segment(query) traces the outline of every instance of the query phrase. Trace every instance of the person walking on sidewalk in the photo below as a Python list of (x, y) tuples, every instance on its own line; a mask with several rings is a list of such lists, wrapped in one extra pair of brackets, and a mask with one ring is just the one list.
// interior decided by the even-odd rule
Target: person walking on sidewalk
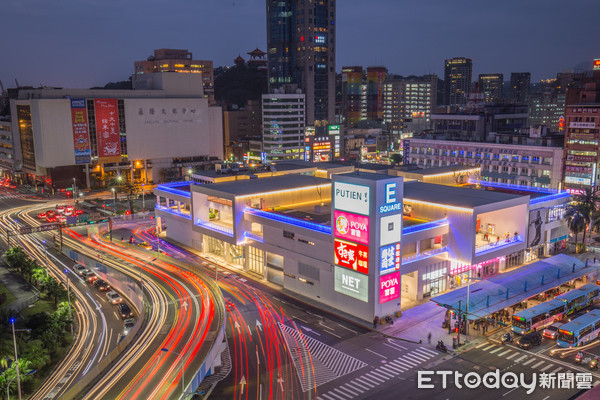
[(431, 340), (432, 336), (431, 332), (429, 332), (427, 337), (428, 339), (428, 344), (431, 344)]
[(377, 325), (379, 321), (379, 317), (377, 316), (375, 316), (373, 322), (373, 329), (376, 329), (377, 327)]

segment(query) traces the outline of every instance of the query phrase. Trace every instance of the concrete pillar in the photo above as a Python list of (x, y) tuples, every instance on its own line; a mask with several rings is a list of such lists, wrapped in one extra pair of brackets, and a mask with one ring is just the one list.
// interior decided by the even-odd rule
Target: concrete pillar
[(416, 243), (416, 254), (420, 254), (421, 250), (420, 249), (421, 245), (420, 247), (420, 240), (417, 240)]
[(86, 186), (89, 190), (90, 188), (90, 172), (89, 168), (90, 166), (89, 164), (85, 164), (86, 183)]
[(181, 213), (181, 202), (179, 201), (175, 201), (177, 208), (177, 212), (180, 213)]

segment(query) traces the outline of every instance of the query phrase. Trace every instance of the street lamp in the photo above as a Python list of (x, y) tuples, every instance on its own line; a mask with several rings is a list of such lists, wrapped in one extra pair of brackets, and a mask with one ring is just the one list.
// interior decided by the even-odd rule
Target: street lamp
[(116, 217), (116, 203), (117, 201), (116, 190), (115, 188), (111, 188), (112, 192), (113, 192), (114, 202), (114, 209), (113, 211)]
[[(68, 300), (69, 318), (71, 318), (71, 312), (70, 293), (70, 286), (69, 271), (66, 267), (64, 270), (67, 284)], [(71, 331), (71, 335), (73, 335), (73, 325), (71, 321), (70, 327)]]
[[(7, 400), (10, 400), (9, 393), (10, 386), (16, 377), (16, 376), (10, 380), (7, 386)], [(24, 375), (31, 375), (37, 372), (36, 370), (31, 370)]]
[(15, 326), (14, 326), (16, 321), (15, 318), (10, 318), (10, 322), (12, 326), (13, 341), (14, 345), (15, 360), (16, 366), (16, 374), (18, 389), (18, 396), (19, 400), (21, 400), (22, 399), (21, 394), (20, 377), (19, 370), (19, 366), (17, 350), (15, 331)]
[(142, 201), (143, 211), (141, 212), (145, 213), (145, 185), (146, 184), (142, 183)]
[(190, 166), (190, 168), (188, 168), (187, 172), (188, 176), (188, 180), (191, 181), (192, 179), (193, 170)]
[(180, 354), (174, 351), (167, 348), (161, 348), (161, 351), (166, 352), (170, 352), (174, 353), (180, 357), (181, 357), (182, 362), (181, 366), (182, 378), (182, 398), (183, 398), (185, 394), (184, 375), (184, 361)]
[(43, 242), (45, 253), (45, 269), (46, 277), (48, 277), (48, 253), (47, 249), (46, 240), (43, 240)]

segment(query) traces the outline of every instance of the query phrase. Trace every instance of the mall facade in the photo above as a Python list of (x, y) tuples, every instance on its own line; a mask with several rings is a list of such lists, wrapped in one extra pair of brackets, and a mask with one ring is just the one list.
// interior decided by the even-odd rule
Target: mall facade
[(541, 256), (560, 251), (569, 235), (563, 216), (566, 204), (570, 198), (567, 192), (509, 185), (481, 183), (458, 187), (453, 181), (458, 167), (453, 165), (450, 172), (421, 170), (410, 175), (394, 169), (369, 172), (352, 167), (325, 163), (300, 165), (276, 164), (277, 174), (224, 176), (210, 179), (210, 183), (183, 182), (160, 185), (156, 188), (156, 215), (167, 228), (167, 237), (202, 252), (213, 259), (240, 269), (314, 302), (319, 302), (366, 321), (405, 309), (414, 302), (466, 284), (472, 278), (484, 279)]

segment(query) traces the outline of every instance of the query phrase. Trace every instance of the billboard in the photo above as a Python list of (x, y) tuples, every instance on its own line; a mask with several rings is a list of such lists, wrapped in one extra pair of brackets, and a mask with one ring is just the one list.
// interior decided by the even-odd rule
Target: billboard
[(388, 274), (388, 273), (400, 270), (401, 256), (401, 247), (400, 243), (396, 243), (391, 245), (380, 247), (380, 275)]
[(396, 299), (400, 297), (400, 291), (399, 287), (400, 277), (400, 272), (395, 272), (390, 274), (380, 277), (379, 292), (379, 300), (380, 304)]
[(529, 215), (528, 236), (528, 247), (533, 247), (542, 244), (542, 236), (544, 229), (543, 229), (546, 218), (545, 209), (538, 209), (530, 211)]
[(368, 274), (368, 264), (369, 250), (368, 246), (342, 241), (334, 238), (334, 254), (335, 264), (364, 274)]
[(334, 235), (340, 238), (349, 240), (368, 245), (369, 241), (369, 219), (368, 217), (335, 210), (334, 215), (335, 224), (334, 231)]
[(75, 164), (86, 164), (91, 162), (91, 158), (90, 143), (88, 125), (87, 108), (85, 99), (70, 99), (71, 107), (71, 112), (73, 133), (75, 160)]
[(370, 188), (366, 186), (346, 183), (336, 181), (334, 184), (334, 199), (335, 209), (351, 212), (363, 215), (369, 215), (369, 202)]
[(356, 272), (336, 266), (334, 268), (334, 290), (338, 292), (354, 298), (364, 302), (368, 302), (368, 276), (360, 274)]
[(98, 156), (100, 163), (109, 163), (121, 161), (119, 126), (117, 104), (117, 99), (95, 99), (95, 111), (97, 138)]
[(593, 70), (600, 70), (600, 59), (594, 59), (593, 64)]

